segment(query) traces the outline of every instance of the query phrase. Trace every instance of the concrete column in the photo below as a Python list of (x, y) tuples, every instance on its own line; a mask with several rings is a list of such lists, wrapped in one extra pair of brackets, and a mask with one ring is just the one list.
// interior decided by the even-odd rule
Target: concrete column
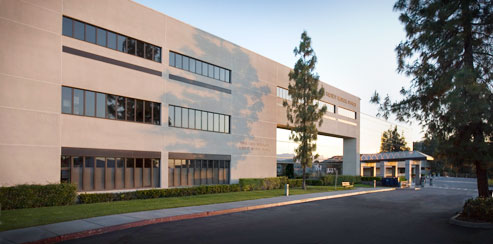
[(373, 177), (376, 177), (376, 164), (371, 168), (373, 169), (372, 174)]
[(363, 175), (364, 173), (364, 166), (362, 165), (360, 165), (360, 176), (365, 176)]
[(411, 179), (412, 173), (411, 162), (410, 160), (406, 160), (405, 163), (405, 176), (408, 182), (411, 182), (412, 178)]
[(357, 176), (360, 175), (360, 160), (359, 147), (359, 143), (357, 138), (344, 138), (343, 141), (343, 170), (342, 174), (347, 175), (353, 175)]
[(392, 167), (394, 167), (394, 174), (395, 176), (393, 177), (399, 177), (398, 168), (398, 163), (397, 165)]
[(385, 171), (386, 163), (387, 162), (384, 161), (380, 162), (380, 175), (383, 179), (385, 176)]
[(419, 184), (420, 183), (421, 175), (421, 161), (418, 161), (418, 164), (416, 166), (416, 184)]

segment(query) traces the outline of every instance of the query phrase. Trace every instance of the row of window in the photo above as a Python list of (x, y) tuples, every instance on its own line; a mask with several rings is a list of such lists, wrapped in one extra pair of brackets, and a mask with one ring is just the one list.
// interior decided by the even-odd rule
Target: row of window
[(201, 61), (197, 59), (186, 56), (170, 51), (169, 56), (169, 62), (170, 66), (182, 69), (194, 73), (214, 79), (229, 83), (231, 82), (231, 74), (230, 70), (214, 65)]
[(61, 155), (61, 183), (72, 183), (77, 185), (78, 191), (94, 191), (103, 190), (126, 189), (130, 189), (152, 187), (160, 187), (160, 159), (156, 158), (124, 158), (76, 156), (67, 156)]
[[(339, 115), (354, 119), (356, 119), (356, 112), (340, 107), (338, 107), (337, 112)], [(277, 88), (277, 96), (283, 99), (290, 100), (291, 100), (291, 96), (288, 94), (288, 90), (284, 88), (278, 87)], [(318, 101), (320, 109), (323, 105), (327, 105), (327, 111), (331, 113), (336, 113), (336, 106), (332, 104), (322, 101)]]
[(62, 86), (62, 113), (94, 117), (130, 121), (160, 125), (161, 117), (161, 105), (158, 103), (131, 98), (85, 90)]
[(230, 116), (222, 114), (198, 110), (194, 109), (175, 106), (173, 105), (169, 105), (169, 116), (168, 123), (170, 127), (176, 127), (192, 129), (208, 131), (223, 133), (230, 133)]
[(202, 185), (219, 184), (229, 184), (230, 180), (230, 160), (195, 160), (173, 159), (169, 159), (168, 182), (169, 187)]
[(161, 63), (161, 47), (156, 46), (133, 38), (115, 33), (111, 31), (107, 30), (64, 16), (63, 18), (62, 31), (63, 35), (78, 39), (123, 52), (158, 62)]

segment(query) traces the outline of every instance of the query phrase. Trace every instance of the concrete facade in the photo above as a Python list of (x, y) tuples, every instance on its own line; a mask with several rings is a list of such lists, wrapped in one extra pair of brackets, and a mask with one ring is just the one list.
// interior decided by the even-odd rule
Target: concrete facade
[[(7, 48), (0, 49), (0, 178), (0, 186), (23, 184), (43, 184), (60, 182), (60, 158), (64, 147), (75, 148), (104, 149), (160, 152), (160, 188), (168, 188), (168, 153), (218, 154), (231, 156), (230, 183), (236, 183), (241, 178), (276, 177), (276, 127), (286, 127), (286, 113), (281, 100), (276, 94), (276, 87), (288, 88), (290, 68), (151, 9), (130, 1), (92, 0), (87, 1), (69, 0), (38, 1), (34, 0), (7, 0), (0, 3), (0, 45)], [(161, 125), (156, 125), (65, 114), (61, 112), (61, 86), (66, 86), (161, 103)], [(359, 175), (359, 98), (322, 82), (326, 92), (323, 101), (355, 112), (357, 117), (353, 119), (334, 113), (328, 113), (320, 130), (321, 134), (344, 138), (344, 174)], [(162, 62), (156, 62), (62, 35), (62, 23), (63, 15), (161, 47)], [(169, 127), (167, 121), (169, 104), (223, 114), (231, 116), (229, 134)], [(231, 70), (231, 83), (223, 82), (170, 66), (168, 59), (170, 50)], [(80, 56), (66, 51), (66, 48), (96, 55), (161, 73), (159, 76), (103, 61)], [(170, 79), (170, 74), (206, 85), (198, 86)], [(229, 90), (230, 94), (216, 90)], [(203, 86), (213, 86), (214, 90)]]

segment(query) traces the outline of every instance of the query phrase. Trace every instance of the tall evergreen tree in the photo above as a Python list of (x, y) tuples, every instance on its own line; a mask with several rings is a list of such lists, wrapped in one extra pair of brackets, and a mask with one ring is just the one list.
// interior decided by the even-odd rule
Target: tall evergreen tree
[(399, 120), (413, 118), (420, 122), (427, 130), (427, 136), (439, 139), (439, 151), (447, 154), (448, 158), (459, 162), (472, 163), (476, 166), (477, 182), (479, 196), (488, 197), (487, 168), (492, 166), (493, 150), (493, 33), (493, 3), (489, 0), (398, 0), (393, 9), (401, 12), (399, 19), (405, 26), (407, 38), (396, 47), (398, 59), (398, 71), (412, 77), (411, 85), (408, 89), (402, 88), (401, 93), (404, 97), (401, 101), (391, 102), (388, 95), (382, 103), (376, 91), (371, 101), (379, 104), (385, 118), (390, 113), (394, 113)]
[(382, 134), (380, 152), (391, 152), (408, 151), (410, 150), (405, 140), (405, 137), (400, 135), (397, 129), (397, 126), (395, 126), (394, 129), (391, 128), (386, 131)]
[(287, 108), (287, 113), (288, 125), (291, 129), (290, 139), (299, 144), (295, 151), (294, 162), (298, 161), (301, 163), (303, 172), (303, 189), (306, 189), (306, 167), (311, 167), (312, 160), (319, 156), (312, 153), (316, 150), (316, 141), (318, 133), (317, 125), (321, 126), (323, 121), (322, 116), (326, 113), (327, 108), (324, 104), (322, 107), (318, 101), (322, 98), (325, 92), (323, 88), (319, 86), (319, 76), (314, 73), (317, 58), (311, 46), (311, 39), (307, 34), (305, 30), (301, 36), (301, 41), (298, 47), (295, 47), (294, 52), (295, 56), (299, 56), (294, 68), (289, 74), (290, 83), (288, 87), (288, 93), (291, 97), (291, 101), (283, 100), (283, 106)]

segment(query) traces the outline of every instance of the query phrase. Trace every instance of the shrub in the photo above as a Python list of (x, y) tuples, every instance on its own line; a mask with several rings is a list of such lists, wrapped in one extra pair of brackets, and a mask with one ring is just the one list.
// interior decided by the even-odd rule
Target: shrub
[[(360, 176), (342, 175), (339, 175), (337, 178), (337, 185), (342, 185), (342, 182), (349, 182), (352, 184), (362, 183), (361, 182), (362, 180)], [(324, 185), (334, 185), (335, 183), (335, 175), (327, 175), (322, 178), (323, 184)]]
[(269, 178), (244, 178), (239, 180), (239, 184), (242, 191), (263, 190), (279, 189), (283, 187), (287, 182), (288, 181), (287, 177), (271, 177)]
[(298, 187), (302, 187), (302, 179), (290, 179), (289, 178), (288, 183), (290, 187), (291, 188)]
[(325, 183), (321, 180), (306, 180), (307, 185), (318, 186), (323, 186), (324, 184)]
[(376, 180), (377, 181), (381, 181), (382, 179), (382, 177), (375, 177), (369, 176), (371, 177), (361, 177), (361, 181), (372, 181)]
[(399, 179), (399, 182), (407, 181), (407, 178), (405, 176), (401, 176), (397, 179)]
[(74, 204), (77, 195), (76, 190), (76, 186), (72, 184), (51, 184), (47, 185), (19, 185), (11, 187), (0, 187), (0, 200), (1, 208), (5, 210), (11, 209), (32, 208), (51, 206), (58, 206)]
[(79, 199), (80, 203), (89, 203), (108, 202), (125, 200), (142, 199), (162, 198), (169, 197), (177, 197), (197, 195), (212, 194), (219, 193), (236, 192), (240, 191), (240, 186), (237, 184), (230, 185), (211, 185), (182, 188), (156, 189), (145, 190), (141, 190), (130, 192), (108, 193), (84, 193), (79, 195)]
[(465, 202), (461, 216), (466, 218), (469, 219), (484, 221), (493, 223), (493, 198), (489, 197), (491, 198), (480, 198), (470, 199)]

